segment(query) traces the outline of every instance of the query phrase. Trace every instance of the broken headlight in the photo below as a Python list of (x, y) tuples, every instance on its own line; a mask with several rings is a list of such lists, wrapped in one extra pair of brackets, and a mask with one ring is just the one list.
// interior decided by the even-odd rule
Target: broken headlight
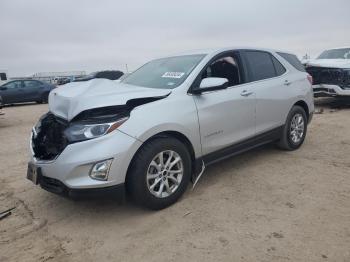
[(77, 123), (72, 123), (64, 132), (65, 135), (69, 142), (77, 142), (91, 139), (99, 137), (107, 134), (113, 131), (123, 124), (128, 118), (129, 117), (124, 117), (113, 122), (105, 123), (95, 123), (95, 124), (79, 122)]

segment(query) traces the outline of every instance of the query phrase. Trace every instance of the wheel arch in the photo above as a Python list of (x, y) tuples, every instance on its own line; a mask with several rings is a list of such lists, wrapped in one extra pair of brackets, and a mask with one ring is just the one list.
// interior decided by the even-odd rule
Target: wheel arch
[(192, 169), (192, 173), (196, 171), (196, 168), (198, 168), (196, 164), (196, 158), (195, 151), (193, 145), (188, 137), (182, 133), (178, 131), (171, 130), (167, 130), (155, 134), (150, 137), (143, 142), (141, 146), (137, 149), (130, 162), (128, 166), (126, 175), (125, 180), (126, 184), (127, 183), (130, 169), (135, 157), (143, 146), (145, 144), (155, 139), (160, 138), (172, 137), (178, 140), (184, 144), (188, 150), (190, 154), (191, 158)]
[(293, 106), (299, 106), (303, 108), (304, 109), (308, 119), (309, 120), (310, 113), (309, 108), (306, 102), (302, 100), (297, 101), (296, 104), (295, 102)]

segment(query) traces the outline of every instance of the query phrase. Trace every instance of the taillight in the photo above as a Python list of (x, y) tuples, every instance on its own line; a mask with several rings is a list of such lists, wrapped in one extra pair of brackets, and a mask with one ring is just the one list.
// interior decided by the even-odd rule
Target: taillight
[(307, 78), (311, 85), (313, 84), (313, 77), (309, 74), (308, 73)]

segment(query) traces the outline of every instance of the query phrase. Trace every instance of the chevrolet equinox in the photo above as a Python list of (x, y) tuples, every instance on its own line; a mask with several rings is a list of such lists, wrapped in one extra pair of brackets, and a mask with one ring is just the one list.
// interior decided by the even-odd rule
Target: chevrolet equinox
[(80, 195), (111, 192), (115, 194), (126, 191), (137, 203), (152, 209), (162, 209), (176, 202), (185, 191), (190, 181), (195, 185), (207, 165), (267, 143), (275, 143), (284, 150), (296, 150), (302, 145), (314, 110), (311, 78), (302, 68), (296, 56), (289, 53), (264, 49), (240, 48), (221, 49), (196, 51), (150, 61), (119, 82), (105, 79), (95, 79), (85, 82), (73, 82), (51, 91), (49, 97), (49, 112), (41, 117), (37, 124), (33, 127), (30, 142), (31, 158), (28, 164), (27, 178), (51, 192), (72, 197)]

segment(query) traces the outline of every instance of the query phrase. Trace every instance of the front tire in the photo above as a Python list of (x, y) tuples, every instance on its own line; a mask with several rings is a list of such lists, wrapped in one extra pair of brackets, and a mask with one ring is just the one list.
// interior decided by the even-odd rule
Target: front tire
[(157, 210), (170, 206), (182, 196), (186, 189), (190, 180), (191, 170), (191, 157), (185, 145), (177, 139), (170, 137), (157, 138), (145, 143), (136, 154), (131, 164), (126, 183), (128, 191), (135, 202), (150, 209)]
[(288, 115), (283, 131), (281, 139), (277, 145), (282, 149), (290, 151), (298, 149), (303, 143), (307, 132), (307, 116), (305, 111), (302, 107), (298, 106), (293, 106)]

